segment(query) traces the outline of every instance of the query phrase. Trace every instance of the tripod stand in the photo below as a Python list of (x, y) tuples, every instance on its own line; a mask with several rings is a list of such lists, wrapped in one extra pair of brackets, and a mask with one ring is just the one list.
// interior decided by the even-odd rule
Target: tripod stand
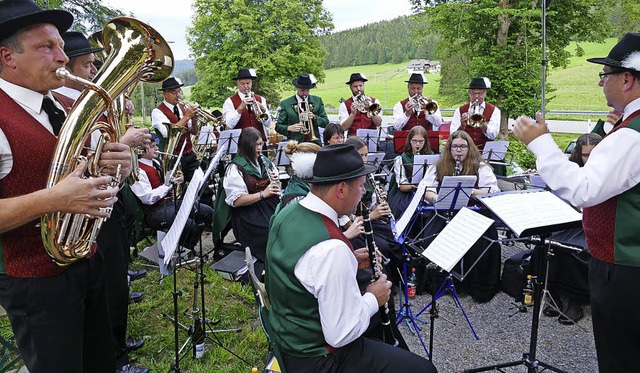
[(548, 370), (561, 373), (567, 373), (567, 372), (544, 362), (540, 361), (536, 358), (538, 330), (542, 296), (543, 290), (545, 283), (543, 275), (546, 272), (548, 251), (548, 247), (544, 245), (545, 239), (551, 235), (547, 233), (541, 237), (542, 244), (536, 245), (533, 252), (532, 259), (534, 265), (533, 276), (532, 276), (534, 288), (533, 303), (534, 303), (529, 350), (523, 353), (522, 359), (514, 361), (477, 368), (468, 369), (463, 371), (468, 373), (477, 372), (482, 372), (523, 365), (527, 367), (529, 373), (540, 372), (540, 366), (544, 370)]

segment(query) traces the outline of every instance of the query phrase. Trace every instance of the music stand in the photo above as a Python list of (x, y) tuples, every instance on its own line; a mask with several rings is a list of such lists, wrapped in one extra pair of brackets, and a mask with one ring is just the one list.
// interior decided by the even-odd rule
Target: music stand
[(439, 154), (432, 155), (428, 155), (416, 154), (414, 157), (413, 165), (412, 169), (413, 173), (411, 176), (411, 184), (418, 184), (423, 179), (425, 174), (428, 167), (435, 164), (439, 158)]
[(525, 190), (479, 196), (478, 200), (491, 210), (517, 237), (525, 237), (535, 235), (540, 236), (542, 244), (535, 245), (533, 250), (532, 259), (535, 264), (532, 275), (534, 288), (533, 301), (534, 306), (531, 327), (531, 333), (528, 351), (524, 352), (522, 358), (518, 360), (477, 368), (467, 369), (463, 372), (482, 372), (523, 365), (527, 367), (529, 372), (539, 372), (540, 367), (551, 371), (564, 373), (565, 371), (537, 359), (536, 355), (539, 320), (541, 307), (541, 298), (545, 284), (545, 280), (542, 274), (546, 272), (548, 246), (544, 244), (552, 232), (579, 227), (581, 223), (581, 214), (551, 193), (546, 191)]
[(290, 164), (290, 160), (288, 155), (284, 152), (284, 149), (288, 143), (289, 142), (279, 142), (277, 146), (277, 148), (275, 158), (275, 162), (276, 166), (286, 166)]
[(220, 132), (218, 142), (218, 148), (226, 148), (226, 154), (233, 154), (237, 153), (238, 149), (238, 142), (242, 129), (233, 129), (231, 130), (227, 130)]
[(383, 134), (381, 128), (376, 129), (357, 129), (356, 136), (360, 137), (367, 145), (368, 148), (368, 152), (375, 153), (380, 149), (384, 149), (384, 146), (381, 145), (382, 139), (386, 140), (386, 134)]

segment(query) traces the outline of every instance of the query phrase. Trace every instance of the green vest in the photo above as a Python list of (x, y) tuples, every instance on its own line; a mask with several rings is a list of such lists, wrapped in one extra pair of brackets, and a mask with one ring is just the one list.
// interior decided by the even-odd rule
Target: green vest
[(272, 306), (269, 315), (269, 321), (274, 332), (272, 338), (280, 350), (294, 355), (311, 357), (322, 356), (328, 354), (321, 324), (317, 299), (297, 280), (294, 274), (294, 270), (299, 258), (307, 252), (309, 248), (321, 242), (332, 238), (324, 219), (322, 215), (307, 209), (298, 203), (294, 203), (285, 207), (272, 221), (267, 247), (265, 286)]

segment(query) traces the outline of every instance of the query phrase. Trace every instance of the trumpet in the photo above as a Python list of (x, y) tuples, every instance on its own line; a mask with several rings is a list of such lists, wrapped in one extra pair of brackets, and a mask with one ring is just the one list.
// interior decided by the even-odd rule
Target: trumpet
[(484, 121), (484, 117), (482, 113), (480, 111), (480, 107), (479, 100), (475, 100), (471, 106), (469, 112), (469, 116), (468, 123), (471, 127), (475, 127), (476, 128), (481, 126)]
[(254, 112), (258, 121), (262, 123), (266, 122), (269, 118), (269, 114), (262, 110), (261, 106), (260, 105), (257, 101), (253, 92), (249, 91), (247, 95), (249, 97), (253, 98), (254, 100), (253, 105), (249, 106), (250, 110)]
[(193, 106), (196, 108), (196, 120), (198, 127), (205, 125), (211, 121), (215, 127), (221, 126), (219, 125), (225, 126), (224, 120), (222, 116), (216, 117), (213, 114), (202, 108), (197, 104), (190, 104), (181, 100), (180, 103), (187, 109)]
[(302, 101), (297, 107), (300, 122), (303, 126), (303, 129), (299, 132), (306, 135), (311, 133), (311, 141), (318, 140), (314, 132), (312, 120), (310, 117), (311, 112), (310, 105), (308, 101)]
[(376, 103), (372, 103), (371, 97), (364, 95), (363, 91), (359, 91), (357, 95), (354, 97), (354, 101), (357, 105), (357, 110), (361, 112), (366, 114), (369, 119), (379, 114), (381, 110), (381, 106)]

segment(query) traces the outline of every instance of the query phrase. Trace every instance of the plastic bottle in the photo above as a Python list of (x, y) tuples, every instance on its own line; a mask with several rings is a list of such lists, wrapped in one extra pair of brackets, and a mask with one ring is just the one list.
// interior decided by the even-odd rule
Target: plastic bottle
[(533, 304), (533, 296), (534, 292), (532, 279), (532, 275), (527, 275), (527, 282), (523, 291), (524, 298), (523, 302), (525, 305), (529, 305)]
[(411, 273), (408, 279), (407, 283), (407, 287), (408, 297), (413, 298), (416, 296), (416, 291), (417, 277), (415, 272), (415, 268), (412, 268)]

